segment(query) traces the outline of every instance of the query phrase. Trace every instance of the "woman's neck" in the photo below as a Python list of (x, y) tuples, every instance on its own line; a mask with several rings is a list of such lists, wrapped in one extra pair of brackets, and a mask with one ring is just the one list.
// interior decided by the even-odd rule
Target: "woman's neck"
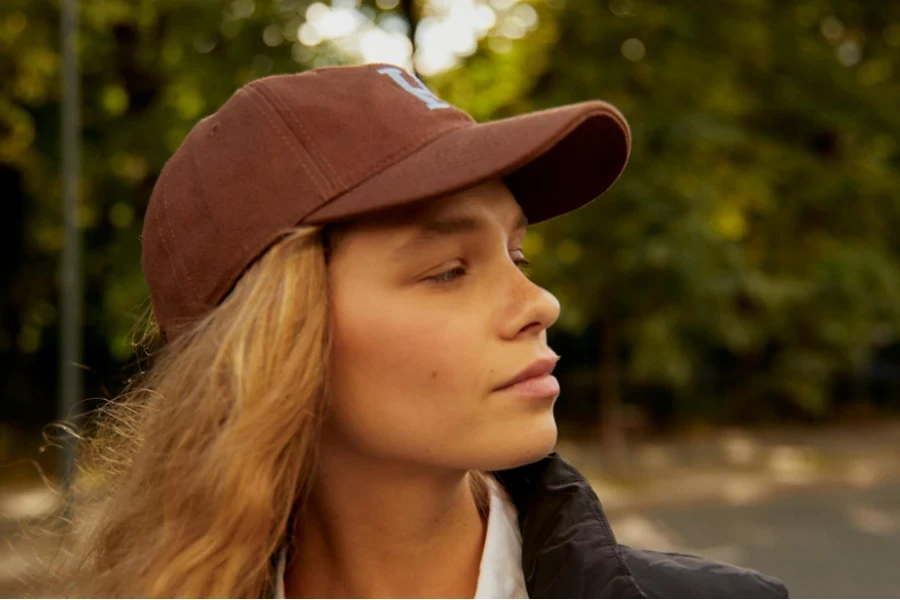
[(298, 517), (295, 532), (294, 552), (285, 572), (285, 590), (287, 597), (474, 597), (486, 529), (466, 472), (440, 472), (415, 466), (371, 461), (357, 455), (350, 460), (343, 460), (332, 452), (320, 472), (306, 508)]

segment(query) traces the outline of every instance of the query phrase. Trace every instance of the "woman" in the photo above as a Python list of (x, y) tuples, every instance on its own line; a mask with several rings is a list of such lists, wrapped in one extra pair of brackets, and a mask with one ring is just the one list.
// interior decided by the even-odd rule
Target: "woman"
[(551, 374), (558, 358), (547, 345), (547, 331), (560, 314), (557, 300), (522, 274), (525, 226), (568, 212), (603, 194), (624, 168), (631, 143), (623, 115), (603, 102), (588, 102), (481, 125), (435, 96), (410, 74), (387, 64), (323, 69), (260, 79), (242, 88), (214, 114), (199, 122), (163, 169), (149, 204), (143, 231), (143, 266), (164, 348), (145, 380), (109, 413), (105, 492), (93, 507), (79, 555), (82, 593), (105, 596), (316, 597), (512, 597), (782, 596), (781, 583), (750, 571), (691, 557), (637, 551), (617, 545), (591, 487), (553, 450), (557, 433), (552, 410), (560, 388)]

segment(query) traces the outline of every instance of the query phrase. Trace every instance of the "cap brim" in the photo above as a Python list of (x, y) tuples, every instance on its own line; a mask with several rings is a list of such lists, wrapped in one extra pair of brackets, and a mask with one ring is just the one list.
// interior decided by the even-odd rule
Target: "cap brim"
[(344, 220), (370, 212), (450, 194), (489, 179), (503, 177), (531, 224), (567, 213), (588, 203), (604, 193), (623, 171), (630, 152), (630, 131), (622, 114), (611, 105), (598, 101), (590, 101), (455, 129), (418, 149), (328, 203), (303, 219), (303, 223), (316, 224)]

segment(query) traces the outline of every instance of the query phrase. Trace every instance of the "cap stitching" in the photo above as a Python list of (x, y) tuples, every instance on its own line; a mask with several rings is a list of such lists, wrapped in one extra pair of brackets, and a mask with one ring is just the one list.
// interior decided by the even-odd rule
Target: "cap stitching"
[[(199, 302), (200, 298), (197, 288), (183, 259), (178, 252), (175, 252), (174, 235), (172, 234), (171, 225), (169, 221), (168, 198), (167, 188), (169, 183), (166, 177), (162, 181), (162, 214), (157, 213), (157, 220), (160, 226), (160, 231), (164, 248), (169, 256), (174, 262), (178, 262), (188, 283), (193, 296), (194, 301)], [(169, 237), (169, 243), (165, 241), (166, 233)]]
[(398, 162), (411, 155), (448, 134), (472, 123), (461, 123), (442, 131), (430, 137), (424, 138), (414, 145), (399, 150), (358, 175), (356, 181), (346, 185), (336, 191), (335, 195), (319, 206), (314, 207), (304, 215), (303, 220), (312, 217), (340, 198), (366, 183), (381, 169), (387, 165)]
[(324, 163), (327, 167), (332, 180), (331, 182), (334, 187), (334, 182), (339, 182), (340, 178), (333, 166), (326, 156), (316, 145), (315, 141), (307, 132), (304, 126), (288, 108), (279, 96), (266, 88), (253, 86), (274, 105), (276, 102), (280, 105), (282, 110), (278, 111), (280, 116), (285, 119), (285, 112), (290, 119), (299, 129), (304, 138), (304, 141), (308, 143), (317, 156), (321, 158)]
[(374, 173), (388, 165), (399, 161), (409, 156), (442, 137), (458, 129), (473, 125), (469, 122), (457, 124), (444, 130), (438, 132), (431, 136), (420, 139), (417, 143), (399, 150), (376, 163), (368, 169), (361, 172), (357, 177), (357, 181), (350, 184), (339, 190), (335, 197), (340, 196), (361, 185), (376, 174)]
[(254, 102), (251, 95), (251, 103), (273, 128), (281, 139), (293, 152), (301, 167), (306, 173), (319, 195), (320, 199), (324, 199), (326, 196), (319, 184), (316, 178), (310, 170), (303, 157), (292, 144), (268, 113)]

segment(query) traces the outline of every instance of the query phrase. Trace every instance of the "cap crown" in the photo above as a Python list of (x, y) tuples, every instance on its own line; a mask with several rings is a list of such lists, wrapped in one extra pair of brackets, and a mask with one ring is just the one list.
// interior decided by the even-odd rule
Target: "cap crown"
[(269, 76), (244, 85), (217, 111), (197, 123), (165, 165), (155, 185), (146, 214), (142, 239), (142, 266), (150, 287), (153, 310), (164, 333), (168, 334), (214, 307), (228, 292), (248, 264), (266, 250), (287, 229), (301, 223), (306, 216), (383, 169), (452, 129), (475, 125), (470, 115), (438, 99), (416, 77), (393, 65), (371, 64), (362, 66), (322, 68), (297, 74)]

